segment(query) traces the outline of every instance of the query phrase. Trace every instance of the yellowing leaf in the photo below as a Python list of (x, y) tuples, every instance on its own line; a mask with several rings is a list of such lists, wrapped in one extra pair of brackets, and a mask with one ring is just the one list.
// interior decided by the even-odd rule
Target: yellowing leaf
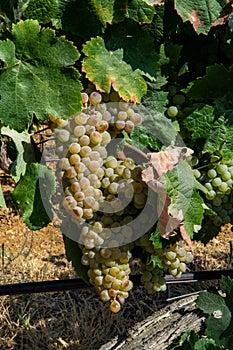
[(146, 83), (142, 77), (140, 71), (137, 70), (133, 71), (130, 65), (123, 61), (123, 50), (119, 49), (115, 51), (108, 51), (105, 46), (103, 38), (98, 37), (92, 39), (85, 44), (83, 48), (83, 52), (86, 56), (83, 61), (83, 65), (82, 69), (86, 74), (87, 78), (95, 84), (97, 90), (109, 93), (112, 87), (125, 101), (131, 101), (135, 103), (139, 103), (142, 97), (146, 92)]

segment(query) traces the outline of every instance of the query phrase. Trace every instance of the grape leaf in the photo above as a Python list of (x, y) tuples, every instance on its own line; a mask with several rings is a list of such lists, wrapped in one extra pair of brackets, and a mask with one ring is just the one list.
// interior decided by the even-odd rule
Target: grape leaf
[(167, 172), (166, 174), (162, 176), (161, 181), (164, 185), (165, 190), (168, 194), (171, 200), (171, 203), (169, 207), (169, 213), (174, 216), (177, 215), (177, 212), (182, 211), (183, 215), (185, 215), (191, 205), (194, 187), (194, 177), (193, 172), (186, 160), (179, 162), (172, 170)]
[(190, 21), (193, 27), (198, 34), (202, 33), (207, 35), (212, 26), (214, 26), (220, 23), (219, 19), (221, 12), (223, 8), (220, 4), (218, 0), (214, 0), (210, 1), (206, 0), (200, 0), (196, 1), (188, 0), (175, 0), (175, 8), (177, 12), (181, 17), (183, 21)]
[(155, 8), (150, 5), (148, 5), (145, 1), (141, 0), (132, 0), (127, 2), (129, 3), (128, 4), (126, 8), (126, 12), (125, 17), (128, 18), (129, 18), (137, 22), (144, 23), (151, 23), (152, 20), (155, 13)]
[[(147, 31), (143, 30), (139, 24), (128, 20), (126, 20), (122, 23), (109, 27), (105, 34), (105, 40), (106, 48), (110, 51), (114, 51), (121, 48), (123, 49), (123, 57), (124, 61), (131, 65), (132, 69), (140, 69), (144, 74), (148, 74), (152, 77), (155, 77), (158, 70), (157, 62), (160, 56), (155, 52), (153, 39)], [(145, 52), (146, 54), (146, 60), (145, 57)]]
[(78, 36), (85, 39), (88, 39), (93, 36), (93, 37), (97, 35), (101, 35), (105, 29), (106, 23), (101, 22), (101, 18), (98, 18), (98, 14), (88, 0), (74, 0), (68, 1), (66, 0), (62, 12), (61, 21), (62, 25), (62, 29)]
[(52, 215), (51, 208), (49, 211), (49, 206), (45, 209), (42, 201), (49, 202), (51, 197), (55, 192), (55, 176), (52, 171), (45, 166), (38, 163), (31, 163), (27, 166), (25, 174), (20, 180), (12, 193), (13, 198), (18, 207), (19, 207), (22, 218), (27, 225), (30, 229), (35, 230), (40, 229), (48, 224), (51, 220)]
[(6, 209), (7, 209), (6, 203), (4, 197), (2, 190), (1, 183), (0, 185), (0, 207)]
[(86, 74), (87, 78), (94, 83), (97, 89), (109, 93), (112, 86), (125, 101), (132, 101), (136, 103), (140, 102), (141, 98), (146, 92), (146, 83), (138, 70), (133, 71), (130, 65), (123, 61), (123, 50), (119, 49), (113, 52), (106, 49), (103, 38), (98, 37), (92, 39), (85, 44), (83, 48), (83, 52), (86, 56), (83, 61), (83, 70)]
[(90, 4), (91, 4), (93, 9), (94, 9), (94, 12), (98, 18), (102, 23), (111, 23), (113, 19), (114, 15), (114, 10), (115, 0), (89, 0)]
[(194, 191), (192, 194), (191, 200), (189, 204), (189, 206), (184, 215), (184, 227), (187, 234), (190, 238), (193, 238), (193, 234), (197, 232), (201, 229), (201, 226), (204, 215), (204, 208), (203, 204), (204, 204), (202, 197), (200, 196), (198, 192)]
[[(74, 241), (68, 237), (69, 236), (63, 234), (63, 238), (65, 246), (67, 260), (72, 262), (72, 266), (73, 266), (78, 276), (79, 277), (83, 279), (83, 281), (89, 285), (89, 279), (87, 273), (87, 272), (89, 268), (88, 266), (84, 266), (81, 262), (82, 254), (82, 250), (79, 245), (78, 242)], [(66, 230), (69, 230), (69, 223), (66, 227)], [(71, 221), (70, 224), (72, 224)]]
[[(161, 144), (167, 146), (175, 143), (177, 137), (177, 133), (172, 122), (162, 114), (154, 110), (150, 107), (146, 108), (142, 105), (139, 106), (139, 111), (143, 118), (142, 125), (137, 128), (136, 127), (131, 136), (132, 140), (140, 145), (140, 143), (145, 146), (150, 145), (153, 149), (153, 145), (156, 146), (155, 150), (161, 148)], [(149, 141), (147, 145), (146, 143), (149, 137)]]
[(205, 333), (208, 337), (213, 339), (216, 341), (217, 345), (221, 345), (228, 341), (227, 337), (221, 339), (221, 337), (226, 329), (227, 329), (231, 321), (231, 313), (223, 297), (219, 295), (213, 293), (207, 292), (201, 292), (198, 297), (197, 302), (198, 307), (205, 313), (209, 314), (209, 315), (213, 314), (213, 316), (209, 316), (206, 321), (206, 329)]
[(30, 135), (26, 132), (19, 133), (15, 130), (11, 129), (8, 127), (2, 127), (1, 132), (1, 134), (10, 137), (13, 141), (15, 145), (17, 152), (17, 157), (13, 164), (12, 164), (10, 172), (13, 179), (17, 182), (18, 182), (21, 176), (25, 174), (26, 168), (28, 163), (35, 161), (35, 157), (31, 143)]
[(233, 77), (233, 66), (228, 70), (221, 64), (217, 64), (207, 67), (206, 71), (206, 75), (192, 82), (186, 90), (187, 93), (191, 98), (205, 101), (208, 99), (214, 99), (224, 95), (228, 92), (233, 92), (233, 83), (232, 85)]
[(3, 62), (4, 66), (0, 76), (0, 118), (4, 125), (9, 126), (18, 131), (22, 131), (28, 128), (32, 120), (34, 115), (41, 120), (48, 119), (49, 114), (65, 119), (71, 116), (75, 113), (81, 110), (81, 85), (78, 80), (79, 74), (77, 70), (71, 67), (79, 57), (79, 53), (71, 42), (67, 41), (64, 37), (56, 38), (55, 31), (48, 29), (41, 29), (37, 21), (31, 20), (21, 21), (13, 26), (12, 32), (13, 36), (12, 41), (0, 41), (0, 58)]

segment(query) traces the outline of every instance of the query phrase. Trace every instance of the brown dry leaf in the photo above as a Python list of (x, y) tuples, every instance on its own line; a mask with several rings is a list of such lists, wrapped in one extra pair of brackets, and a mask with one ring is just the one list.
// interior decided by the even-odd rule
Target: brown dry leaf
[(173, 231), (178, 228), (183, 220), (183, 214), (181, 210), (175, 215), (171, 216), (169, 213), (169, 207), (171, 203), (171, 200), (167, 194), (164, 194), (163, 201), (161, 201), (163, 204), (163, 208), (160, 215), (159, 220), (159, 228), (160, 234), (163, 238), (168, 239), (172, 236), (173, 236), (177, 234), (177, 233)]
[(194, 249), (193, 246), (192, 242), (189, 236), (188, 236), (184, 227), (184, 225), (180, 225), (180, 233), (183, 239), (187, 244), (190, 248), (192, 250)]
[[(169, 146), (166, 150), (158, 152), (152, 153), (148, 153), (148, 157), (150, 164), (147, 168), (142, 171), (142, 180), (147, 183), (156, 179), (160, 178), (161, 176), (174, 168), (176, 164), (190, 156), (193, 152), (192, 150), (186, 147), (184, 147)], [(154, 178), (151, 177), (154, 175)]]

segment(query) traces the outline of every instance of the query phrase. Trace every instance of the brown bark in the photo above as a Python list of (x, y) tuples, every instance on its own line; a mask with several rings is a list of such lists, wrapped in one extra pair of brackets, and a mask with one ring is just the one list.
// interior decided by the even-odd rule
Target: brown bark
[(157, 350), (163, 350), (165, 349), (186, 330), (200, 330), (204, 318), (202, 313), (197, 307), (195, 301), (197, 296), (190, 296), (169, 305), (145, 319), (141, 322), (136, 324), (132, 329), (128, 330), (127, 335), (120, 338), (115, 338), (100, 348), (100, 350), (150, 350), (148, 349)]

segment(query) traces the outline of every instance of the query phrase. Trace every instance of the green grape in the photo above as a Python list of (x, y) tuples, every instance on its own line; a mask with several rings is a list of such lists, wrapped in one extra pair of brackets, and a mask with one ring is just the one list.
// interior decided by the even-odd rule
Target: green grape
[(176, 96), (175, 94), (172, 100), (175, 105), (181, 105), (185, 103), (185, 96), (181, 94), (177, 94)]
[(228, 189), (229, 188), (226, 182), (222, 182), (218, 187), (218, 188), (221, 192), (225, 193)]
[(221, 178), (217, 177), (212, 180), (212, 185), (215, 187), (219, 187), (220, 186), (222, 182)]
[(201, 177), (201, 173), (198, 169), (194, 169), (193, 171), (194, 177), (198, 179), (199, 178)]
[(217, 171), (216, 173), (215, 168), (214, 170), (213, 168), (209, 170), (207, 174), (209, 178), (214, 179), (217, 175)]
[(223, 173), (221, 177), (223, 181), (226, 181), (231, 179), (231, 173), (228, 171), (227, 170), (224, 174)]
[(207, 189), (209, 191), (213, 190), (212, 184), (209, 182), (205, 183), (204, 185)]
[(221, 175), (227, 172), (228, 170), (228, 169), (227, 165), (223, 164), (218, 164), (216, 167), (216, 169), (219, 175), (220, 174)]
[(179, 112), (177, 107), (175, 106), (170, 106), (167, 111), (168, 116), (171, 117), (176, 117), (178, 113)]
[(219, 206), (223, 203), (222, 202), (221, 198), (217, 197), (216, 196), (213, 200), (213, 205), (218, 206)]

